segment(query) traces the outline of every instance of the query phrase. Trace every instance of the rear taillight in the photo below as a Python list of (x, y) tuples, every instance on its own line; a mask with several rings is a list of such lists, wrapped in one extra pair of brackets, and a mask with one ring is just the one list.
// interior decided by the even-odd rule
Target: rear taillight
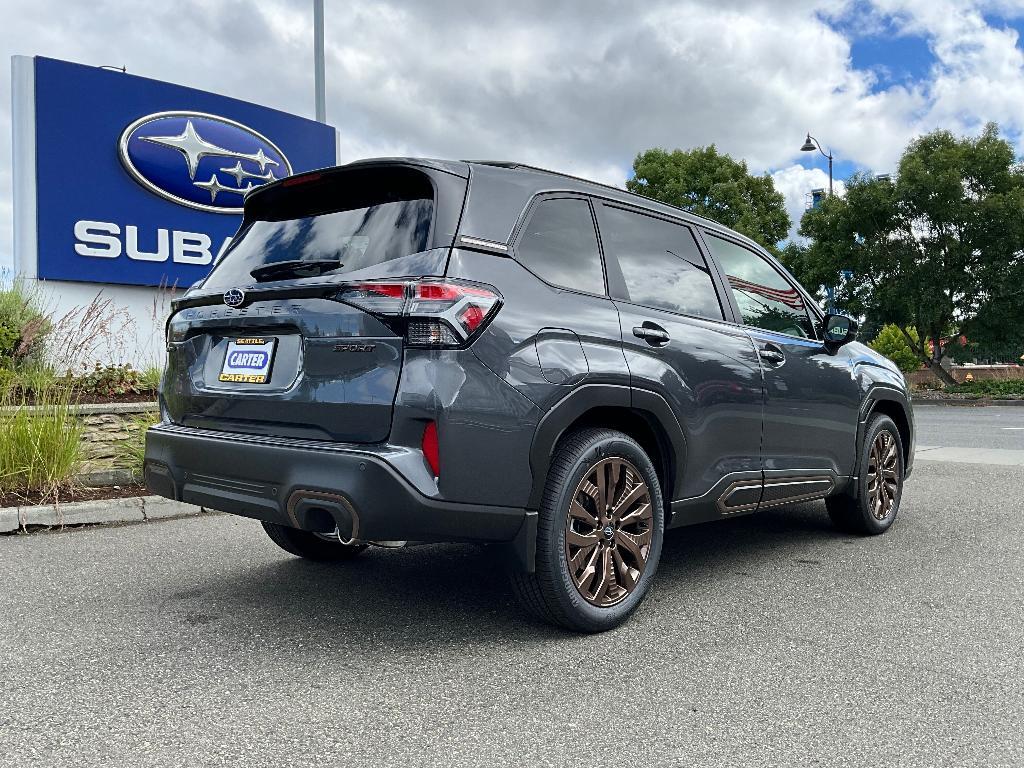
[(419, 347), (458, 347), (469, 343), (499, 310), (501, 303), (501, 296), (492, 287), (455, 281), (423, 279), (419, 280), (361, 282), (345, 285), (334, 298), (386, 319), (405, 335), (407, 345)]

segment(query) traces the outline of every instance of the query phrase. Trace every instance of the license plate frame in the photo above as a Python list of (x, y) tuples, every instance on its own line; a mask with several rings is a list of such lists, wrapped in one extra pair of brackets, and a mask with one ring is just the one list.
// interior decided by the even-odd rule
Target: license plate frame
[(277, 341), (276, 337), (243, 337), (229, 340), (217, 381), (223, 384), (247, 384), (264, 385), (270, 382)]

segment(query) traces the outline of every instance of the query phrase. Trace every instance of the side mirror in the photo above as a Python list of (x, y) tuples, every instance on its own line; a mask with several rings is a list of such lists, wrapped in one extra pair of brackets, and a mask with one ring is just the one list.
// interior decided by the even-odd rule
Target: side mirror
[(856, 339), (858, 328), (857, 322), (846, 316), (834, 314), (827, 314), (822, 324), (823, 335), (825, 347), (831, 352)]

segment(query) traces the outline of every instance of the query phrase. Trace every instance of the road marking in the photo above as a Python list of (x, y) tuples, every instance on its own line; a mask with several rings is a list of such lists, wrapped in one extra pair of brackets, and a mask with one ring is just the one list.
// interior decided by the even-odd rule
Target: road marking
[(1024, 430), (1024, 427), (1002, 427), (1003, 430)]
[(917, 460), (928, 461), (966, 463), (1009, 466), (1024, 466), (1024, 450), (1008, 449), (988, 449), (957, 447), (931, 446), (919, 446), (914, 453)]

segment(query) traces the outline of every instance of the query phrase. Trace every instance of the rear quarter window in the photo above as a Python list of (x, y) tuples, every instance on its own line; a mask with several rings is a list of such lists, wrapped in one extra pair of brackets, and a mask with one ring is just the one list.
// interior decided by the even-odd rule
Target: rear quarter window
[(587, 293), (603, 295), (605, 291), (604, 275), (589, 201), (579, 198), (546, 198), (535, 203), (519, 235), (515, 248), (515, 258), (542, 279), (553, 285)]

